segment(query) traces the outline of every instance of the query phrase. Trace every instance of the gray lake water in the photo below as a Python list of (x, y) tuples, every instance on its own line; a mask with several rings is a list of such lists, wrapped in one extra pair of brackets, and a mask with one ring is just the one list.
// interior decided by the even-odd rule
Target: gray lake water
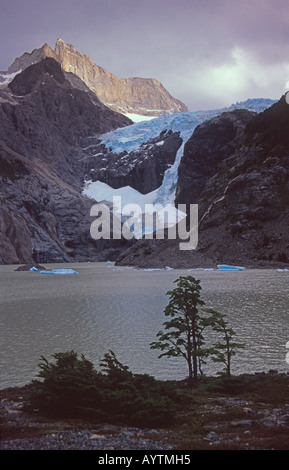
[[(159, 352), (150, 348), (150, 343), (156, 340), (156, 335), (166, 318), (163, 311), (169, 300), (166, 292), (175, 287), (174, 281), (181, 275), (191, 275), (201, 280), (202, 296), (207, 306), (226, 314), (228, 322), (237, 334), (237, 340), (245, 343), (245, 349), (239, 351), (233, 359), (232, 366), (233, 373), (258, 372), (274, 369), (289, 373), (289, 365), (286, 361), (286, 344), (289, 339), (289, 272), (278, 272), (274, 270), (250, 270), (234, 272), (226, 272), (195, 270), (189, 273), (187, 269), (179, 270), (144, 271), (131, 268), (117, 268), (107, 263), (76, 263), (67, 265), (45, 265), (47, 269), (68, 267), (77, 271), (78, 275), (45, 275), (29, 272), (15, 272), (16, 266), (0, 266), (0, 329), (1, 345), (0, 388), (27, 384), (37, 375), (40, 356), (50, 359), (52, 354), (72, 350), (83, 354), (99, 368), (99, 362), (108, 350), (113, 350), (119, 360), (135, 373), (146, 373), (161, 379), (184, 379), (187, 374), (186, 363), (181, 359), (158, 358)], [(221, 370), (222, 366), (209, 363), (202, 370), (209, 375)]]

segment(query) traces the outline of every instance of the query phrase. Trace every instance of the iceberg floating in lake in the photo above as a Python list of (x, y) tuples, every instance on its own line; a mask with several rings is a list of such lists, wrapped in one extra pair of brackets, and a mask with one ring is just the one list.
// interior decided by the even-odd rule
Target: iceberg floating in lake
[(223, 265), (217, 265), (219, 271), (243, 271), (247, 268), (238, 266)]
[(28, 270), (31, 272), (35, 272), (39, 270), (35, 267), (33, 267)]
[(202, 268), (198, 267), (200, 268), (194, 268), (188, 269), (188, 272), (197, 271), (214, 271), (214, 268)]
[(289, 269), (285, 268), (286, 269), (277, 269), (277, 272), (289, 272)]
[(144, 271), (148, 272), (155, 271), (159, 271), (163, 269), (161, 268), (148, 268), (144, 269)]
[(41, 274), (60, 275), (69, 274), (77, 274), (79, 273), (71, 269), (54, 269), (50, 271), (40, 271)]

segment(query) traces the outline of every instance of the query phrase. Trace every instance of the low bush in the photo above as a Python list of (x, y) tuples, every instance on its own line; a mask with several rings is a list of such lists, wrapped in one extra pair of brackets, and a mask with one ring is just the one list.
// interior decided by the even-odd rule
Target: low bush
[(148, 375), (133, 374), (128, 368), (119, 362), (112, 351), (106, 354), (101, 364), (102, 372), (95, 370), (93, 364), (82, 355), (80, 356), (74, 351), (69, 351), (62, 353), (53, 354), (54, 361), (50, 362), (42, 356), (39, 366), (38, 379), (33, 380), (30, 394), (25, 406), (30, 409), (37, 409), (42, 413), (51, 417), (68, 418), (78, 418), (98, 422), (102, 421), (147, 427), (151, 426), (171, 424), (174, 420), (178, 408), (177, 399), (177, 393), (172, 385), (168, 386)]
[(248, 379), (243, 376), (233, 376), (229, 377), (225, 376), (220, 377), (211, 379), (204, 387), (205, 391), (212, 392), (221, 393), (230, 395), (241, 394), (246, 392), (248, 388)]

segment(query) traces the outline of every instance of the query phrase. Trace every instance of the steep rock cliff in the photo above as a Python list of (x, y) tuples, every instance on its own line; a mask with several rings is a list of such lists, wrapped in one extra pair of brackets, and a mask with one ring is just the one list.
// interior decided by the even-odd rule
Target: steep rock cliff
[(0, 263), (19, 263), (100, 260), (108, 256), (112, 258), (121, 250), (123, 241), (103, 240), (95, 241), (90, 236), (90, 209), (93, 202), (82, 195), (82, 184), (85, 171), (81, 162), (85, 155), (81, 145), (86, 146), (88, 138), (131, 123), (127, 118), (105, 107), (91, 91), (73, 88), (66, 78), (58, 62), (51, 58), (46, 59), (29, 67), (15, 77), (8, 87), (0, 87), (0, 257)]
[[(8, 69), (7, 73), (12, 74), (24, 69), (46, 57), (52, 57), (60, 63), (64, 71), (68, 73), (67, 78), (71, 78), (72, 82), (75, 86), (80, 86), (80, 83), (76, 84), (74, 76), (78, 76), (82, 82), (86, 84), (89, 89), (93, 91), (104, 104), (113, 110), (125, 114), (129, 113), (147, 116), (157, 116), (167, 113), (183, 112), (188, 110), (186, 106), (180, 101), (171, 96), (170, 94), (159, 81), (154, 78), (142, 78), (136, 77), (120, 78), (103, 68), (97, 65), (85, 54), (78, 52), (72, 44), (66, 44), (63, 40), (57, 39), (54, 50), (48, 44), (44, 44), (41, 48), (35, 50), (30, 53), (25, 53), (14, 61)], [(69, 76), (71, 72), (73, 76)]]
[(234, 153), (240, 143), (245, 127), (254, 117), (255, 113), (242, 109), (226, 112), (198, 126), (191, 137), (184, 146), (184, 153), (178, 169), (178, 181), (176, 191), (176, 204), (191, 204), (198, 203), (199, 197), (208, 179), (216, 174), (221, 168), (224, 160)]
[(93, 93), (87, 89), (86, 91), (74, 88), (66, 78), (58, 62), (51, 58), (47, 58), (42, 61), (29, 67), (15, 77), (8, 87), (10, 95), (10, 99), (5, 95), (7, 88), (0, 87), (0, 99), (2, 95), (0, 106), (0, 138), (20, 153), (47, 162), (67, 181), (77, 180), (79, 167), (77, 163), (81, 155), (81, 141), (92, 135), (98, 135), (107, 131), (131, 124), (131, 121), (122, 115), (114, 112), (103, 105)]

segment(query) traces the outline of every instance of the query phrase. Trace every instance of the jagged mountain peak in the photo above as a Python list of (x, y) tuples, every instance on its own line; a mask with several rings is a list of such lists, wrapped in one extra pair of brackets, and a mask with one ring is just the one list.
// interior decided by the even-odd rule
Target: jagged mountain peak
[(188, 108), (180, 101), (172, 96), (158, 80), (154, 78), (144, 78), (138, 77), (120, 78), (92, 61), (89, 56), (81, 52), (77, 51), (74, 45), (66, 42), (62, 39), (58, 38), (55, 44), (54, 51), (46, 42), (40, 49), (35, 49), (30, 53), (24, 53), (21, 57), (17, 58), (7, 70), (7, 74), (14, 74), (23, 70), (29, 66), (42, 60), (46, 57), (52, 57), (60, 63), (63, 70), (77, 75), (86, 85), (91, 90), (92, 90), (105, 105), (115, 111), (129, 116), (133, 115), (150, 116), (155, 117), (161, 115), (188, 111)]
[(48, 43), (44, 43), (42, 47), (34, 49), (32, 52), (26, 52), (19, 57), (16, 58), (7, 70), (7, 74), (15, 74), (25, 70), (29, 66), (39, 62), (47, 57), (52, 57), (56, 59), (54, 52), (51, 48)]
[(13, 142), (14, 148), (20, 153), (38, 158), (44, 161), (53, 161), (60, 165), (61, 176), (65, 177), (75, 172), (74, 158), (67, 158), (71, 148), (75, 147), (77, 155), (81, 139), (124, 126), (130, 125), (131, 121), (124, 116), (109, 109), (88, 89), (84, 90), (73, 86), (62, 69), (60, 63), (51, 57), (46, 57), (45, 59), (28, 67), (22, 72), (16, 75), (7, 87), (0, 87), (0, 139), (9, 143)]
[(66, 43), (63, 39), (59, 38), (56, 41), (54, 49), (54, 53), (58, 59), (62, 60), (65, 56), (67, 54), (72, 53), (84, 58), (88, 59), (91, 63), (93, 66), (93, 62), (89, 57), (89, 56), (84, 53), (80, 52), (77, 51), (75, 47), (72, 43)]
[(62, 38), (58, 38), (56, 41), (55, 46), (55, 50), (60, 47), (63, 46), (64, 46), (71, 49), (75, 50), (75, 46), (73, 44), (69, 43), (65, 43), (65, 42)]
[(46, 57), (46, 58), (39, 62), (27, 68), (21, 73), (15, 76), (15, 78), (10, 82), (8, 86), (12, 90), (14, 94), (22, 96), (29, 94), (33, 90), (41, 79), (43, 83), (44, 78), (48, 77), (53, 79), (60, 84), (64, 84), (66, 80), (63, 72), (60, 65), (57, 61), (50, 57)]

